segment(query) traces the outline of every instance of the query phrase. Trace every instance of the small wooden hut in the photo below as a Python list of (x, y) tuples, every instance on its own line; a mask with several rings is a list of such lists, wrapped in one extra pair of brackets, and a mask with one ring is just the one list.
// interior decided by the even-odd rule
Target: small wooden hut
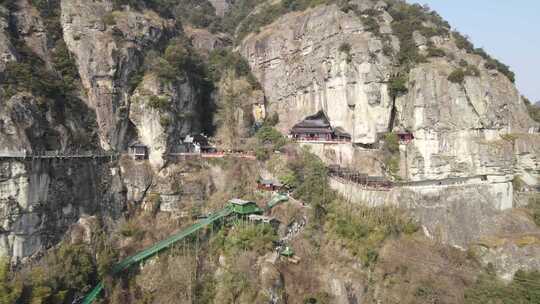
[(144, 160), (148, 158), (148, 147), (145, 145), (139, 142), (133, 142), (133, 143), (129, 145), (129, 155), (135, 160)]

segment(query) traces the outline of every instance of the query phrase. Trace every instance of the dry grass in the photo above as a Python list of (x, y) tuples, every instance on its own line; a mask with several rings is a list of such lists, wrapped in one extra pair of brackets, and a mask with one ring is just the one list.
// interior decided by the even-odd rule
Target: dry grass
[[(374, 279), (378, 290), (377, 298), (383, 303), (464, 303), (464, 289), (472, 283), (474, 279), (472, 273), (478, 272), (479, 266), (473, 261), (467, 258), (467, 254), (456, 249), (429, 241), (424, 239), (407, 237), (387, 242), (380, 252), (380, 260), (376, 267)], [(373, 292), (369, 296), (374, 297)]]

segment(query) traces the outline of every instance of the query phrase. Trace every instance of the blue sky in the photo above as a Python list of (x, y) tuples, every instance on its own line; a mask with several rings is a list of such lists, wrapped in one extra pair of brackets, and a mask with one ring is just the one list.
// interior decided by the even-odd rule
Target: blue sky
[(521, 93), (533, 101), (540, 101), (540, 0), (411, 0), (407, 1), (427, 4), (436, 11), (456, 29), (469, 36), (476, 47), (482, 47), (491, 55), (509, 66), (516, 74), (516, 83)]

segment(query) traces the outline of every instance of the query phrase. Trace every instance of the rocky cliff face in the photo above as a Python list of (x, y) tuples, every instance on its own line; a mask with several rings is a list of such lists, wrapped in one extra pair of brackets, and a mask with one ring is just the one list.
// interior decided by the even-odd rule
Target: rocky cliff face
[[(355, 143), (370, 144), (379, 141), (379, 134), (391, 130), (410, 131), (416, 136), (414, 142), (407, 146), (403, 176), (410, 180), (437, 179), (485, 174), (512, 175), (514, 153), (510, 146), (498, 143), (499, 135), (510, 133), (525, 133), (534, 125), (515, 86), (501, 73), (485, 68), (485, 60), (480, 56), (467, 53), (457, 47), (453, 39), (434, 36), (428, 40), (419, 33), (414, 35), (419, 53), (427, 55), (428, 47), (440, 49), (450, 57), (431, 57), (411, 70), (407, 82), (408, 92), (398, 97), (394, 102), (387, 89), (391, 77), (396, 70), (392, 59), (383, 52), (382, 38), (373, 34), (353, 12), (345, 13), (333, 4), (297, 13), (287, 14), (274, 23), (263, 28), (260, 33), (250, 35), (240, 44), (240, 51), (248, 60), (256, 76), (264, 87), (270, 110), (280, 114), (280, 129), (286, 133), (300, 119), (323, 109), (335, 127), (341, 127), (351, 134)], [(399, 50), (399, 44), (391, 29), (392, 18), (385, 10), (386, 6), (368, 1), (357, 1), (364, 8), (375, 7), (382, 11), (378, 21), (382, 35), (389, 38), (393, 47)], [(459, 68), (459, 63), (478, 70), (478, 76), (466, 76), (462, 83), (452, 83), (448, 78), (453, 71)]]
[[(149, 147), (149, 157), (151, 164), (157, 167), (163, 164), (163, 159), (162, 155), (178, 144), (182, 138), (190, 133), (194, 124), (197, 120), (195, 104), (194, 101), (197, 97), (193, 87), (187, 78), (182, 81), (170, 83), (161, 81), (154, 75), (148, 74), (143, 80), (133, 94), (130, 109), (129, 116), (137, 131), (138, 137), (142, 143)], [(164, 103), (171, 105), (165, 109), (153, 108), (150, 105), (152, 98), (159, 100)]]
[[(153, 12), (142, 13), (131, 11), (118, 11), (113, 14), (113, 4), (109, 1), (99, 2), (77, 1), (62, 1), (62, 24), (66, 43), (70, 51), (75, 55), (82, 81), (88, 95), (88, 104), (91, 108), (95, 109), (100, 132), (100, 141), (103, 148), (108, 149), (115, 148), (120, 149), (124, 147), (128, 139), (130, 94), (129, 80), (142, 63), (144, 50), (153, 46), (166, 38), (172, 26)], [(109, 25), (105, 23), (106, 16), (110, 20)]]
[[(484, 57), (460, 50), (451, 36), (424, 37), (419, 31), (413, 35), (419, 53), (427, 58), (406, 71), (406, 90), (394, 98), (388, 91), (393, 79), (402, 71), (395, 57), (401, 43), (392, 29), (393, 20), (384, 1), (353, 0), (360, 10), (376, 10), (378, 33), (367, 17), (331, 4), (288, 13), (275, 22), (246, 37), (236, 48), (247, 60), (262, 90), (239, 59), (226, 52), (212, 58), (210, 51), (223, 48), (233, 39), (229, 35), (177, 22), (143, 4), (138, 8), (114, 6), (117, 1), (60, 0), (62, 37), (82, 79), (65, 100), (46, 98), (27, 90), (0, 99), (0, 151), (78, 150), (124, 150), (129, 142), (137, 140), (149, 147), (149, 161), (136, 161), (124, 154), (119, 160), (93, 159), (0, 159), (0, 253), (19, 261), (54, 246), (69, 233), (72, 243), (91, 243), (97, 229), (105, 224), (122, 256), (130, 254), (168, 236), (204, 213), (221, 208), (230, 197), (268, 199), (264, 193), (255, 191), (258, 176), (271, 177), (267, 166), (279, 160), (301, 166), (291, 146), (272, 154), (272, 162), (253, 162), (246, 160), (177, 161), (163, 154), (174, 150), (181, 137), (202, 129), (203, 116), (212, 117), (216, 109), (217, 136), (224, 132), (229, 140), (223, 147), (235, 150), (252, 129), (274, 113), (280, 114), (278, 128), (285, 133), (303, 117), (324, 109), (333, 125), (352, 134), (353, 144), (303, 144), (327, 163), (355, 168), (374, 177), (385, 175), (383, 150), (376, 148), (383, 132), (410, 131), (415, 140), (399, 145), (402, 183), (392, 189), (371, 189), (332, 178), (330, 186), (342, 194), (344, 207), (359, 213), (382, 209), (356, 209), (355, 203), (398, 206), (419, 221), (421, 230), (381, 241), (377, 224), (365, 236), (355, 233), (366, 228), (347, 216), (334, 223), (337, 207), (331, 216), (312, 214), (314, 207), (294, 199), (271, 212), (280, 222), (276, 237), (295, 248), (296, 258), (279, 257), (270, 235), (263, 249), (258, 242), (229, 257), (204, 244), (180, 263), (170, 265), (179, 255), (145, 265), (136, 281), (142, 291), (152, 293), (157, 302), (176, 299), (162, 282), (186, 283), (182, 270), (198, 278), (181, 287), (189, 294), (202, 288), (207, 278), (218, 302), (231, 295), (243, 303), (260, 303), (259, 298), (274, 303), (310, 302), (326, 299), (331, 303), (391, 302), (408, 292), (410, 302), (418, 301), (414, 291), (433, 278), (424, 264), (409, 263), (404, 258), (429, 253), (446, 270), (433, 272), (456, 289), (446, 295), (450, 302), (472, 283), (460, 271), (480, 272), (478, 265), (465, 265), (465, 249), (473, 250), (481, 263), (493, 265), (498, 276), (509, 280), (518, 269), (538, 270), (539, 230), (526, 211), (515, 209), (527, 204), (516, 200), (514, 185), (521, 179), (531, 189), (540, 182), (540, 138), (535, 134), (525, 134), (533, 124), (515, 87), (502, 73), (486, 68)], [(46, 70), (58, 74), (48, 23), (33, 1), (17, 0), (15, 10), (0, 10), (0, 81), (9, 63), (25, 61), (22, 45), (43, 61)], [(171, 70), (171, 61), (185, 62), (193, 50), (204, 68), (224, 67), (220, 73), (197, 74), (197, 67), (179, 64)], [(211, 0), (219, 17), (242, 1)], [(448, 80), (454, 70), (467, 66), (474, 70), (458, 82)], [(214, 98), (216, 107), (203, 108), (203, 90)], [(346, 249), (349, 242), (364, 242), (366, 247), (356, 253)], [(236, 279), (244, 276), (241, 283), (258, 287), (253, 290), (236, 291)], [(223, 230), (216, 236), (204, 236), (199, 241), (225, 242)], [(234, 68), (222, 63), (205, 66), (205, 59), (231, 61)], [(429, 56), (430, 47), (444, 52), (445, 56)], [(287, 167), (287, 178), (295, 179), (298, 172)], [(159, 276), (170, 266), (168, 281)], [(263, 3), (255, 8), (258, 13), (267, 8)], [(322, 185), (306, 185), (305, 192)], [(167, 56), (167, 47), (179, 46)], [(519, 195), (532, 196), (532, 190)]]
[(10, 40), (9, 35), (9, 11), (4, 7), (0, 5), (0, 72), (3, 72), (7, 63), (11, 61), (16, 61), (16, 51)]
[(33, 255), (54, 245), (61, 239), (70, 226), (79, 220), (82, 216), (99, 213), (103, 215), (117, 217), (122, 209), (121, 189), (112, 187), (112, 180), (119, 177), (110, 177), (107, 165), (101, 162), (83, 161), (73, 160), (68, 162), (64, 160), (31, 160), (26, 161), (1, 161), (0, 166), (0, 213), (2, 218), (0, 228), (0, 255), (9, 256), (15, 261)]
[[(249, 62), (255, 75), (263, 86), (268, 100), (269, 111), (280, 114), (280, 129), (286, 133), (295, 122), (324, 109), (334, 126), (343, 128), (352, 135), (354, 143), (374, 143), (377, 139), (377, 133), (388, 131), (392, 102), (388, 95), (386, 82), (393, 68), (390, 59), (382, 53), (383, 44), (380, 39), (371, 34), (356, 16), (342, 12), (336, 5), (316, 7), (305, 12), (288, 14), (264, 29), (260, 33), (251, 35), (242, 42), (240, 50)], [(340, 46), (347, 42), (350, 46), (350, 52), (340, 51)]]

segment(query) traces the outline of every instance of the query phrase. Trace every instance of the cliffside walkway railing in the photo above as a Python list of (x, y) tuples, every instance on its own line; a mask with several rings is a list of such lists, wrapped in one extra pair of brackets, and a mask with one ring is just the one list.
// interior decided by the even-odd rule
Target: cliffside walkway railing
[(364, 174), (352, 169), (336, 166), (327, 166), (328, 172), (328, 176), (342, 180), (352, 182), (356, 184), (361, 185), (368, 189), (378, 190), (385, 191), (389, 191), (395, 184), (391, 181), (380, 176), (371, 176)]
[(115, 159), (121, 154), (116, 152), (94, 151), (0, 151), (0, 159), (4, 158), (23, 159), (80, 159), (85, 158), (89, 159), (106, 158)]
[[(226, 205), (224, 208), (213, 213), (206, 218), (173, 235), (168, 238), (156, 243), (153, 245), (123, 260), (112, 268), (111, 274), (116, 275), (134, 265), (154, 256), (162, 251), (170, 248), (177, 243), (185, 239), (185, 238), (214, 223), (236, 213), (234, 207), (230, 205)], [(91, 304), (96, 300), (104, 288), (104, 282), (99, 282), (90, 293), (88, 293), (82, 301), (82, 304)], [(289, 200), (288, 196), (283, 194), (277, 194), (267, 204), (265, 211), (268, 211), (281, 203)]]
[(371, 176), (357, 171), (353, 169), (335, 166), (328, 166), (328, 176), (342, 181), (348, 181), (363, 186), (369, 190), (389, 191), (393, 188), (414, 187), (446, 186), (465, 184), (471, 182), (478, 181), (475, 184), (488, 182), (489, 176), (502, 176), (500, 175), (476, 175), (464, 177), (451, 177), (440, 179), (430, 179), (414, 181), (391, 181), (383, 177), (375, 176)]
[(351, 140), (341, 139), (323, 140), (325, 139), (290, 139), (294, 142), (297, 143), (301, 143), (320, 144), (351, 144), (352, 142)]
[(255, 160), (256, 156), (254, 152), (249, 151), (245, 152), (226, 152), (223, 151), (219, 152), (195, 153), (189, 152), (171, 153), (167, 153), (166, 156), (170, 157), (186, 159), (205, 159), (222, 158), (229, 157), (246, 159)]

